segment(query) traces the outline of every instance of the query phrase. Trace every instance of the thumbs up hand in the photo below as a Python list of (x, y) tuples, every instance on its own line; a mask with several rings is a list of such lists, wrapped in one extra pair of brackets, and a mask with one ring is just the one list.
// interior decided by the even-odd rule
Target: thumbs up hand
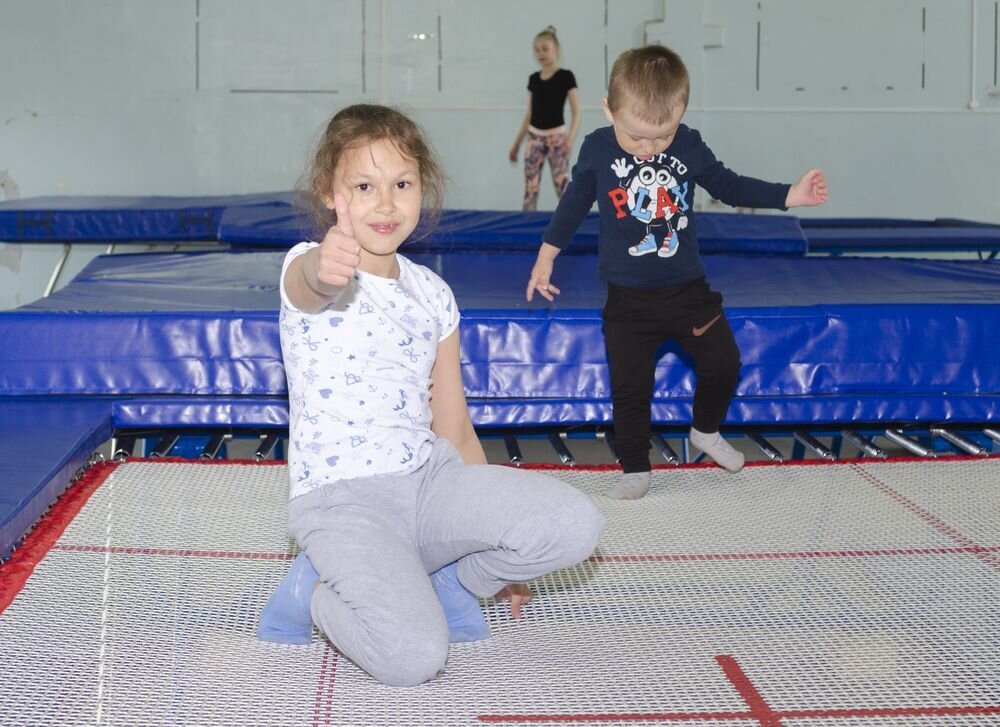
[(334, 294), (349, 283), (355, 275), (360, 262), (361, 246), (354, 237), (354, 229), (349, 216), (347, 201), (340, 193), (335, 193), (334, 200), (337, 222), (327, 233), (319, 246), (315, 260), (315, 279), (318, 285), (317, 293)]

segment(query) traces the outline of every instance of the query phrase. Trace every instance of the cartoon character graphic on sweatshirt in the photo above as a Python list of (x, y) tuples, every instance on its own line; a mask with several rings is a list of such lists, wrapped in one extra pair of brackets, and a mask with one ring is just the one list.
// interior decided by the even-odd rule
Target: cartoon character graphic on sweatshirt
[(645, 224), (645, 233), (642, 239), (627, 249), (630, 255), (636, 257), (656, 252), (658, 257), (668, 258), (676, 254), (679, 244), (677, 231), (687, 228), (689, 218), (684, 214), (689, 208), (685, 200), (688, 190), (688, 181), (680, 184), (667, 168), (657, 163), (662, 154), (647, 161), (641, 161), (633, 157), (633, 161), (639, 164), (638, 169), (632, 174), (636, 166), (626, 158), (615, 159), (610, 167), (620, 181), (620, 187), (608, 192), (620, 218), (630, 215)]

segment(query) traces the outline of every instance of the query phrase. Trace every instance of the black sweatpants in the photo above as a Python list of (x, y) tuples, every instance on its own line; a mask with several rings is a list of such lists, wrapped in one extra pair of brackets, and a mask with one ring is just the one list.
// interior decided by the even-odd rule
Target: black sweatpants
[(726, 414), (737, 383), (741, 364), (738, 348), (722, 307), (722, 295), (710, 289), (704, 277), (680, 286), (661, 289), (635, 289), (609, 284), (608, 297), (603, 313), (604, 328), (610, 368), (615, 438), (624, 473), (650, 471), (651, 406), (658, 349), (668, 340), (674, 340), (694, 361), (696, 378), (692, 425), (700, 431), (708, 433), (717, 431)]

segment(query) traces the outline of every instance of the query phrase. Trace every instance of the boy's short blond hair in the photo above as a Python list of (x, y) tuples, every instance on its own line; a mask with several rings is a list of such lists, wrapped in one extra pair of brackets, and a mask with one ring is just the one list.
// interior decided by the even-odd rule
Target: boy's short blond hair
[(610, 73), (607, 105), (612, 114), (624, 108), (645, 122), (656, 124), (666, 123), (678, 112), (683, 113), (688, 103), (690, 88), (690, 79), (685, 64), (677, 53), (661, 45), (650, 45), (625, 51), (616, 60)]

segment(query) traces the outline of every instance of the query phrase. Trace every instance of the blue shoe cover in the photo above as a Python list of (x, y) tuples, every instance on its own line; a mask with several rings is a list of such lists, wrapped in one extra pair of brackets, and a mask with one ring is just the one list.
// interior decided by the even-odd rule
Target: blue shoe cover
[(312, 593), (319, 577), (305, 553), (300, 553), (293, 562), (289, 572), (271, 596), (261, 612), (257, 635), (260, 640), (289, 644), (309, 644), (312, 640), (312, 623), (310, 605)]
[(449, 631), (449, 642), (453, 643), (483, 640), (490, 637), (490, 631), (484, 617), (477, 597), (465, 588), (457, 578), (457, 562), (448, 565), (431, 574), (431, 581), (447, 620)]

